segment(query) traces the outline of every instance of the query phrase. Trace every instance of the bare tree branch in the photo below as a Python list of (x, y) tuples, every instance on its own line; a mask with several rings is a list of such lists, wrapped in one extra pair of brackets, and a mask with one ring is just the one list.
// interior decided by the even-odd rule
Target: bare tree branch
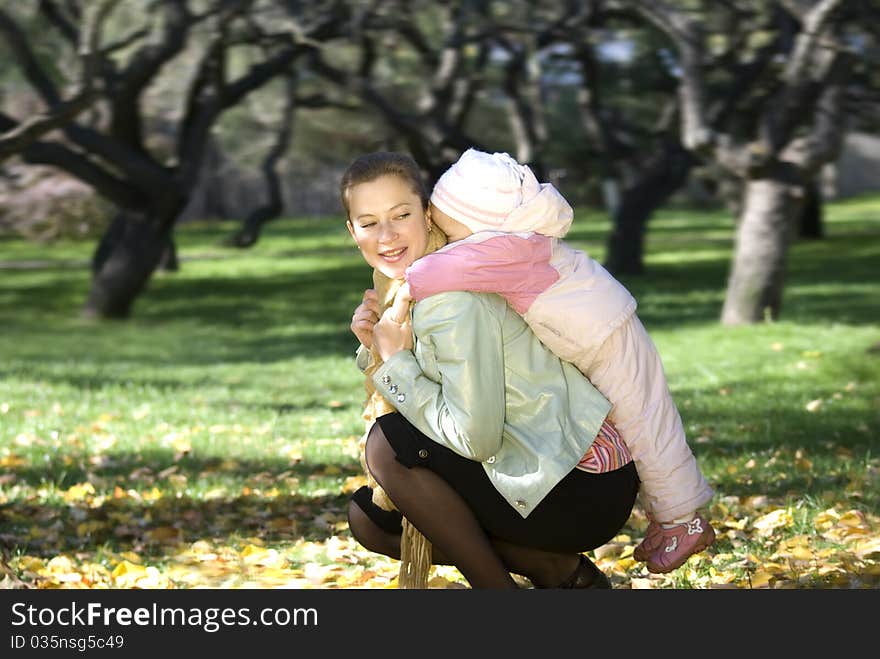
[(25, 77), (49, 107), (54, 107), (62, 101), (56, 86), (49, 77), (37, 60), (31, 48), (27, 37), (13, 17), (0, 7), (0, 33), (5, 35), (7, 42)]
[(402, 12), (395, 21), (393, 25), (394, 29), (402, 35), (429, 67), (435, 68), (439, 65), (437, 54), (431, 45), (429, 40), (419, 28), (413, 19), (412, 6), (410, 3), (403, 3)]
[(793, 140), (781, 154), (781, 159), (795, 162), (812, 175), (824, 164), (836, 158), (842, 148), (843, 138), (846, 131), (845, 102), (846, 91), (845, 86), (847, 80), (850, 76), (852, 63), (848, 57), (840, 57), (829, 71), (823, 86), (823, 90), (813, 113), (813, 130), (807, 134)]
[(87, 89), (69, 100), (56, 105), (52, 110), (35, 116), (12, 127), (0, 136), (0, 162), (12, 155), (21, 151), (48, 132), (57, 128), (70, 121), (87, 108), (91, 107), (100, 94), (94, 89)]
[(210, 127), (223, 111), (237, 104), (247, 95), (278, 75), (290, 70), (294, 60), (306, 54), (315, 51), (316, 45), (336, 34), (347, 17), (343, 13), (329, 11), (322, 14), (312, 23), (305, 27), (293, 18), (289, 18), (290, 29), (278, 37), (278, 49), (266, 59), (252, 66), (238, 78), (227, 82), (225, 78), (223, 54), (227, 46), (225, 39), (227, 27), (236, 16), (234, 12), (221, 17), (213, 45), (207, 51), (201, 62), (196, 80), (192, 87), (177, 146), (178, 162), (182, 164), (177, 176), (179, 180), (188, 184), (196, 179), (201, 160), (193, 155), (203, 153)]
[[(119, 0), (105, 0), (89, 6), (89, 13), (77, 33), (81, 38), (78, 54), (82, 62), (82, 71), (77, 90), (71, 98), (65, 101), (58, 99), (45, 112), (30, 118), (19, 125), (11, 127), (0, 137), (0, 162), (13, 153), (20, 151), (49, 131), (70, 124), (75, 117), (88, 108), (103, 94), (95, 85), (96, 65), (99, 57), (102, 25)], [(21, 53), (20, 63), (30, 66), (35, 66), (27, 44), (22, 45), (16, 41), (14, 45)], [(5, 15), (7, 20), (14, 25), (7, 24), (8, 31), (17, 39), (25, 37), (9, 16)], [(50, 84), (38, 70), (28, 78), (35, 84)], [(56, 91), (48, 89), (44, 89), (44, 100), (57, 95)], [(4, 14), (0, 10), (0, 21), (4, 20)]]
[(293, 134), (294, 115), (297, 107), (297, 96), (298, 78), (294, 69), (285, 78), (285, 104), (281, 114), (276, 132), (276, 140), (267, 153), (261, 166), (267, 190), (267, 197), (264, 203), (257, 207), (248, 215), (240, 229), (231, 239), (231, 243), (238, 247), (247, 247), (253, 245), (257, 240), (264, 224), (280, 215), (283, 209), (282, 187), (277, 168), (278, 163), (287, 151)]
[(56, 3), (54, 0), (39, 0), (38, 9), (46, 18), (49, 23), (55, 26), (65, 39), (72, 45), (78, 44), (79, 40), (79, 29)]
[(141, 93), (163, 65), (174, 57), (184, 48), (187, 35), (195, 20), (188, 10), (185, 0), (169, 0), (161, 5), (164, 11), (164, 25), (160, 40), (156, 43), (148, 43), (140, 47), (135, 53), (128, 64), (118, 75), (112, 98), (112, 119), (110, 133), (113, 137), (130, 145), (135, 149), (142, 150), (142, 136), (141, 113), (138, 107)]
[(102, 56), (101, 47), (101, 29), (104, 22), (121, 0), (104, 0), (100, 2), (88, 5), (82, 24), (78, 46), (78, 54), (81, 60), (83, 69), (82, 77), (84, 86), (91, 87), (100, 65)]
[(843, 0), (819, 0), (803, 15), (798, 17), (802, 19), (803, 28), (796, 41), (794, 51), (788, 61), (782, 78), (785, 83), (791, 87), (800, 86), (808, 74), (813, 55), (823, 36), (825, 26), (833, 13), (841, 4)]
[(540, 73), (537, 53), (532, 52), (529, 44), (523, 43), (516, 45), (510, 44), (508, 48), (509, 60), (506, 66), (503, 87), (513, 107), (513, 111), (508, 115), (517, 145), (517, 160), (534, 164), (541, 146), (546, 138), (546, 129), (540, 91)]
[(679, 92), (681, 106), (682, 142), (687, 149), (700, 153), (709, 148), (715, 138), (706, 120), (705, 93), (702, 69), (703, 62), (702, 29), (700, 23), (680, 9), (662, 0), (636, 0), (634, 4), (640, 12), (669, 36), (678, 50), (681, 69), (681, 82)]
[[(148, 28), (142, 28), (134, 31), (130, 34), (106, 45), (100, 52), (103, 58), (113, 53), (126, 48), (148, 36), (150, 32)], [(105, 65), (109, 67), (109, 63), (105, 61)]]
[(122, 207), (148, 207), (148, 199), (140, 192), (90, 159), (85, 153), (76, 151), (57, 143), (38, 141), (30, 145), (21, 154), (28, 163), (51, 165), (62, 169), (100, 190), (102, 195)]
[[(444, 7), (446, 21), (437, 29), (440, 54), (424, 48), (414, 49), (424, 72), (419, 79), (426, 81), (417, 92), (417, 101), (408, 106), (391, 97), (381, 89), (381, 81), (374, 80), (374, 59), (362, 53), (359, 64), (354, 71), (347, 71), (333, 65), (317, 50), (310, 55), (309, 62), (313, 71), (337, 87), (360, 98), (366, 104), (375, 107), (390, 126), (401, 135), (415, 159), (435, 177), (448, 165), (452, 149), (458, 152), (470, 146), (479, 146), (478, 141), (464, 134), (464, 122), (480, 83), (478, 73), (488, 57), (483, 40), (467, 32), (472, 26), (464, 7)], [(413, 16), (410, 12), (396, 12), (394, 21), (379, 13), (361, 18), (364, 29), (358, 40), (360, 47), (376, 51), (374, 42), (388, 34), (397, 34), (401, 22)], [(476, 57), (465, 58), (463, 50), (471, 44), (477, 44)], [(465, 59), (472, 60), (474, 71), (465, 70)], [(397, 5), (393, 3), (382, 8), (393, 13)]]

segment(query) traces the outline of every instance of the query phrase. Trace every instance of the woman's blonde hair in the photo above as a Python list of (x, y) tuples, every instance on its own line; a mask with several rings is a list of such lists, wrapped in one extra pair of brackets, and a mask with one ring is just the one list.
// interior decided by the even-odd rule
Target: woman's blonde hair
[(408, 184), (414, 193), (418, 195), (425, 210), (428, 205), (429, 197), (420, 168), (412, 157), (404, 153), (380, 151), (361, 155), (351, 163), (341, 178), (340, 187), (340, 195), (347, 217), (350, 215), (349, 196), (351, 188), (359, 184), (373, 181), (383, 176), (397, 176)]

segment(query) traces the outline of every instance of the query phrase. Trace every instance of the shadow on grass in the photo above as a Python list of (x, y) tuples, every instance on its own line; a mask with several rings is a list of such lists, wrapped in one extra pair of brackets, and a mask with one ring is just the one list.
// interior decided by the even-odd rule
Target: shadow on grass
[[(114, 493), (90, 506), (81, 501), (68, 503), (60, 499), (36, 504), (25, 501), (15, 501), (0, 505), (0, 541), (8, 549), (46, 556), (63, 551), (131, 550), (151, 556), (165, 555), (171, 546), (189, 543), (202, 539), (214, 539), (225, 544), (230, 537), (245, 538), (257, 537), (267, 543), (325, 540), (336, 533), (326, 517), (344, 521), (349, 497), (342, 492), (337, 480), (362, 474), (358, 464), (296, 463), (281, 459), (241, 460), (184, 458), (176, 462), (171, 452), (151, 451), (140, 454), (109, 454), (104, 465), (85, 470), (82, 466), (68, 466), (54, 459), (39, 468), (30, 466), (8, 469), (19, 485), (46, 486), (49, 473), (57, 476), (49, 481), (61, 492), (74, 484), (88, 481)], [(233, 491), (229, 494), (195, 499), (189, 492), (197, 479), (228, 480), (220, 489)], [(319, 486), (313, 494), (299, 492), (294, 486), (300, 481)], [(156, 487), (162, 496), (145, 502), (143, 494)], [(187, 477), (187, 486), (174, 485), (174, 478)], [(321, 474), (331, 466), (335, 473), (333, 477)], [(262, 493), (277, 489), (271, 496)], [(210, 493), (211, 485), (201, 485)]]
[[(712, 483), (717, 495), (739, 497), (766, 496), (772, 499), (786, 500), (784, 499), (801, 500), (808, 497), (817, 500), (827, 500), (824, 495), (834, 493), (834, 502), (843, 502), (848, 499), (841, 493), (852, 479), (844, 474), (819, 474), (800, 474), (788, 471), (782, 476), (766, 479), (740, 479), (722, 473)], [(863, 493), (856, 493), (849, 497), (851, 507), (862, 506), (869, 510), (877, 511), (877, 497), (871, 494), (866, 499)]]
[[(160, 284), (153, 283), (135, 303), (133, 316), (140, 321), (196, 320), (209, 325), (248, 325), (256, 320), (263, 324), (282, 324), (339, 319), (338, 310), (351, 300), (359, 302), (364, 289), (370, 285), (370, 272), (368, 266), (353, 257), (351, 265), (322, 267), (319, 271), (267, 276), (214, 276), (199, 278), (164, 275)], [(0, 312), (12, 321), (21, 316), (21, 311), (30, 308), (46, 311), (59, 311), (73, 307), (77, 312), (88, 294), (89, 274), (48, 262), (23, 272), (12, 272), (5, 276), (0, 292)], [(290, 318), (280, 318), (271, 314), (280, 307), (291, 312)], [(349, 317), (354, 309), (344, 306)], [(307, 250), (325, 254), (327, 250)]]
[[(802, 322), (830, 321), (857, 324), (877, 324), (880, 295), (850, 290), (854, 286), (862, 288), (877, 280), (877, 263), (880, 256), (880, 240), (868, 241), (856, 236), (827, 238), (818, 246), (804, 244), (794, 247), (797, 253), (790, 257), (782, 308), (782, 318)], [(679, 262), (650, 264), (645, 276), (620, 278), (640, 303), (640, 315), (646, 323), (662, 328), (696, 323), (717, 322), (720, 316), (730, 266), (729, 259), (723, 256), (689, 262), (685, 254)], [(845, 267), (841, 267), (839, 254), (846, 253)]]
[[(691, 448), (719, 494), (742, 496), (758, 495), (800, 497), (811, 496), (821, 500), (845, 501), (848, 496), (846, 488), (854, 482), (865, 482), (859, 493), (850, 497), (870, 510), (880, 510), (880, 492), (868, 463), (880, 454), (880, 441), (873, 430), (880, 421), (875, 413), (848, 408), (846, 400), (836, 401), (837, 406), (811, 413), (804, 410), (802, 400), (781, 399), (777, 401), (750, 402), (741, 406), (743, 413), (713, 404), (692, 404), (682, 414), (686, 427), (690, 419), (700, 419), (704, 425), (687, 433)], [(699, 392), (678, 389), (675, 398), (699, 400)], [(748, 388), (746, 384), (740, 383), (729, 388)], [(705, 439), (695, 441), (701, 434)]]
[[(133, 361), (149, 369), (166, 365), (170, 368), (248, 364), (270, 364), (297, 358), (341, 357), (354, 359), (357, 343), (347, 326), (343, 328), (299, 332), (290, 335), (279, 332), (268, 336), (264, 333), (252, 339), (246, 334), (232, 337), (228, 333), (211, 336), (193, 336), (181, 331), (182, 341), (164, 343), (159, 350), (149, 344), (128, 345), (123, 349), (117, 349), (109, 342), (95, 343), (94, 337), (80, 336), (78, 332), (70, 332), (58, 343), (57, 334), (44, 329), (30, 332), (31, 339), (45, 335), (47, 344), (45, 349), (24, 351), (14, 355), (15, 367), (0, 364), (0, 374), (6, 377), (20, 375), (28, 379), (36, 377), (56, 383), (98, 389), (119, 385), (154, 385), (162, 390), (202, 384), (212, 384), (211, 380), (203, 378), (180, 380), (142, 376), (135, 367), (130, 377), (107, 371), (130, 370)], [(74, 368), (65, 372), (57, 370), (59, 365), (76, 359), (80, 365), (89, 364), (99, 370), (94, 373), (76, 373)]]
[(235, 539), (249, 539), (242, 544), (250, 544), (256, 537), (268, 545), (300, 541), (323, 542), (338, 532), (327, 521), (328, 516), (343, 521), (348, 504), (348, 495), (303, 496), (294, 494), (273, 497), (247, 496), (199, 500), (186, 497), (161, 499), (145, 505), (132, 498), (108, 498), (98, 506), (18, 502), (0, 505), (0, 519), (3, 529), (0, 542), (10, 554), (17, 551), (47, 558), (62, 552), (132, 551), (148, 557), (166, 557), (176, 547), (181, 549), (198, 540), (209, 540), (223, 546)]
[(156, 476), (173, 467), (173, 474), (186, 476), (188, 480), (196, 478), (216, 480), (224, 478), (238, 479), (243, 482), (258, 475), (262, 478), (293, 477), (307, 479), (315, 475), (322, 476), (325, 470), (332, 467), (339, 478), (361, 474), (361, 467), (352, 458), (339, 463), (300, 461), (293, 463), (288, 458), (262, 458), (258, 460), (213, 456), (199, 457), (187, 455), (175, 460), (175, 452), (168, 450), (153, 448), (135, 453), (122, 452), (102, 454), (95, 465), (67, 464), (63, 458), (48, 455), (44, 464), (4, 468), (6, 474), (14, 475), (17, 483), (32, 486), (52, 485), (57, 489), (62, 490), (86, 480), (109, 487), (116, 485), (128, 487), (143, 485), (151, 486), (168, 478)]
[[(7, 285), (0, 290), (0, 318), (7, 336), (28, 336), (27, 348), (15, 356), (35, 364), (57, 362), (62, 354), (90, 359), (90, 349), (104, 361), (135, 360), (150, 364), (164, 362), (175, 365), (194, 365), (248, 362), (268, 363), (300, 356), (352, 355), (357, 344), (349, 328), (350, 318), (368, 284), (369, 271), (360, 264), (289, 276), (233, 278), (168, 279), (137, 303), (133, 324), (66, 319), (58, 323), (42, 314), (58, 315), (59, 310), (72, 309), (82, 290), (74, 280), (52, 277), (20, 287)], [(180, 341), (164, 341), (159, 349), (147, 339), (131, 342), (125, 332), (134, 329), (165, 332), (180, 331)], [(42, 336), (46, 339), (36, 343), (33, 338)]]
[(880, 454), (880, 440), (864, 428), (864, 422), (870, 418), (869, 414), (853, 416), (846, 413), (839, 414), (831, 413), (811, 414), (795, 408), (783, 409), (764, 408), (757, 406), (749, 406), (749, 417), (745, 418), (735, 412), (720, 411), (716, 408), (690, 407), (682, 417), (686, 420), (692, 418), (711, 419), (711, 428), (722, 432), (713, 434), (708, 443), (693, 447), (695, 452), (728, 458), (749, 456), (754, 454), (767, 455), (775, 451), (787, 451), (792, 454), (802, 448), (812, 457), (838, 461), (840, 450), (847, 449), (864, 458)]

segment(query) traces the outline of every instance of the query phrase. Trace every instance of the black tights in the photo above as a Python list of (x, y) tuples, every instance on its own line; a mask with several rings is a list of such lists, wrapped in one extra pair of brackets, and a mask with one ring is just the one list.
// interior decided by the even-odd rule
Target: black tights
[[(510, 572), (527, 577), (535, 586), (550, 587), (560, 584), (578, 567), (578, 553), (557, 553), (516, 545), (488, 536), (463, 498), (442, 478), (427, 468), (405, 466), (396, 459), (397, 455), (377, 423), (371, 431), (366, 447), (366, 460), (371, 473), (400, 511), (432, 544), (434, 564), (454, 564), (473, 588), (517, 589), (516, 583), (510, 576)], [(400, 535), (388, 532), (375, 524), (353, 500), (349, 506), (349, 525), (353, 535), (366, 549), (400, 559)]]

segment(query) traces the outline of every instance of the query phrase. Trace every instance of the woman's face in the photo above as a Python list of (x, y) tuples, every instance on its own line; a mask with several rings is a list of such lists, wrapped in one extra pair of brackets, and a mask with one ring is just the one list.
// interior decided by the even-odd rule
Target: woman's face
[(407, 181), (397, 176), (387, 175), (372, 181), (355, 185), (349, 189), (349, 218), (347, 226), (368, 264), (390, 278), (403, 279), (406, 268), (425, 254), (428, 242), (428, 225), (419, 195), (413, 191)]

